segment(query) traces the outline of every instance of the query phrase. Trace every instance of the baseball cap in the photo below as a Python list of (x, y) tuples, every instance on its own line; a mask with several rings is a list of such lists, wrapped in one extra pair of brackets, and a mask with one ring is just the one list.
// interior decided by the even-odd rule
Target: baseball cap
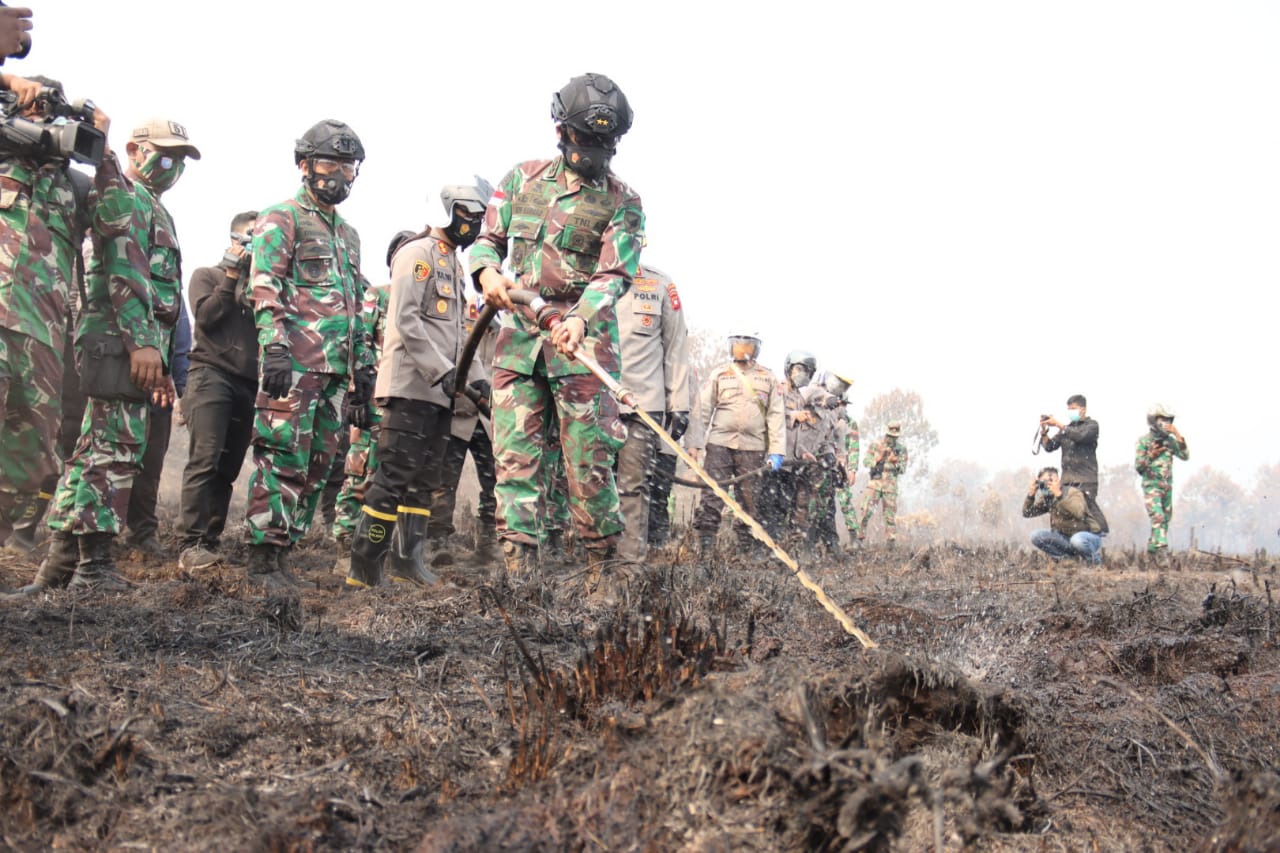
[(201, 156), (199, 150), (190, 141), (188, 132), (184, 126), (176, 122), (161, 118), (151, 118), (136, 126), (130, 136), (130, 141), (137, 143), (146, 142), (158, 148), (169, 149), (180, 149), (185, 156), (198, 161)]

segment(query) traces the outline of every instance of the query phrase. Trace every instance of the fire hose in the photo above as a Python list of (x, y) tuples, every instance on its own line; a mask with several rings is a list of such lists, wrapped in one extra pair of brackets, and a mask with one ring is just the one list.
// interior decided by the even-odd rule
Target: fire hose
[[(753, 517), (718, 483), (692, 457), (657, 421), (638, 405), (633, 393), (623, 387), (588, 354), (580, 345), (571, 356), (589, 370), (618, 401), (633, 408), (637, 416), (674, 450), (677, 455), (730, 509), (737, 518), (749, 528), (753, 536), (770, 550), (817, 599), (820, 605), (836, 619), (847, 633), (853, 636), (866, 648), (876, 648), (877, 644), (855, 624), (853, 620), (791, 556), (777, 544), (759, 522)], [(534, 313), (538, 327), (543, 331), (552, 332), (561, 324), (561, 311), (530, 291), (515, 290), (508, 293), (513, 303), (525, 306)], [(492, 316), (492, 309), (487, 306), (479, 321), (484, 323), (486, 315)], [(463, 375), (462, 367), (469, 367), (470, 359), (464, 364), (460, 357), (458, 375)], [(468, 347), (474, 357), (474, 348), (469, 340), (463, 353), (466, 357)]]

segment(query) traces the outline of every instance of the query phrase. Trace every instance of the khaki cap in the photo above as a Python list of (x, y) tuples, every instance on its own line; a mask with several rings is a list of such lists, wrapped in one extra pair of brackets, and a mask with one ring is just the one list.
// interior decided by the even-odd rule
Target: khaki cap
[(181, 149), (181, 153), (194, 160), (199, 160), (201, 156), (199, 150), (190, 142), (189, 135), (185, 127), (177, 122), (160, 118), (150, 118), (134, 128), (130, 136), (130, 141), (137, 143), (146, 142), (158, 148), (167, 149)]

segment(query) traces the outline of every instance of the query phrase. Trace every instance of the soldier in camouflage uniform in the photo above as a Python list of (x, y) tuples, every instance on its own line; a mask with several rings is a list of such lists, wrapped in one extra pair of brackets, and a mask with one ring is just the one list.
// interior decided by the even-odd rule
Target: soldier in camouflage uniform
[(260, 350), (260, 389), (257, 398), (246, 527), (250, 551), (248, 571), (252, 580), (271, 586), (295, 585), (284, 562), (287, 550), (307, 533), (332, 464), (344, 418), (344, 404), (366, 413), (373, 387), (373, 355), (358, 318), (366, 284), (360, 271), (360, 246), (357, 231), (337, 213), (336, 206), (346, 199), (366, 152), (353, 130), (341, 122), (326, 120), (311, 127), (295, 145), (294, 154), (304, 182), (293, 198), (261, 211), (254, 230), (248, 295), (255, 312)]
[[(49, 519), (54, 541), (40, 575), (52, 582), (65, 576), (75, 550), (79, 553), (70, 585), (121, 588), (111, 551), (112, 540), (125, 528), (133, 480), (139, 474), (145, 450), (151, 404), (170, 405), (177, 399), (170, 372), (175, 332), (181, 310), (181, 256), (172, 217), (158, 198), (182, 176), (187, 158), (198, 159), (200, 155), (180, 123), (155, 118), (135, 128), (126, 149), (133, 192), (128, 232), (95, 246), (77, 337), (83, 389), (89, 398), (79, 441), (57, 485)], [(97, 366), (120, 363), (110, 355), (127, 353), (131, 391), (107, 382)], [(78, 550), (67, 543), (69, 537), (78, 541)]]
[[(380, 409), (372, 406), (367, 427), (351, 426), (349, 446), (343, 467), (346, 477), (337, 497), (332, 533), (341, 548), (349, 547), (352, 534), (357, 526), (366, 491), (378, 467), (376, 446), (382, 418)], [(361, 314), (362, 331), (370, 341), (375, 359), (379, 359), (383, 348), (390, 288), (388, 284), (369, 288), (366, 292)], [(388, 247), (386, 262), (390, 271), (393, 256), (400, 246), (415, 236), (415, 232), (407, 230), (396, 233)]]
[(846, 394), (853, 381), (835, 372), (827, 372), (820, 384), (815, 383), (801, 390), (819, 419), (818, 449), (815, 454), (816, 460), (809, 483), (811, 490), (805, 526), (806, 542), (810, 547), (820, 543), (828, 552), (838, 550), (839, 542), (835, 522), (836, 494), (848, 481)]
[[(711, 477), (721, 482), (759, 470), (767, 459), (774, 474), (782, 468), (786, 446), (784, 401), (781, 384), (771, 371), (757, 363), (761, 341), (757, 333), (732, 334), (729, 339), (732, 361), (713, 370), (699, 395), (699, 421), (706, 424), (703, 466)], [(711, 555), (725, 503), (710, 490), (703, 492), (694, 521), (705, 560)], [(755, 515), (761, 489), (758, 479), (748, 478), (733, 485), (738, 501), (748, 513)], [(740, 545), (749, 553), (754, 551), (754, 540), (748, 528), (740, 522), (735, 525)]]
[(859, 541), (865, 541), (868, 524), (877, 506), (882, 506), (888, 543), (896, 541), (896, 513), (898, 494), (898, 479), (908, 466), (908, 449), (900, 439), (900, 423), (894, 422), (888, 425), (885, 436), (868, 450), (864, 461), (870, 472), (870, 482), (864, 494), (861, 508), (858, 537)]
[[(625, 436), (614, 401), (591, 373), (571, 356), (583, 344), (606, 371), (618, 376), (618, 331), (614, 306), (638, 272), (645, 220), (639, 197), (608, 169), (618, 139), (630, 128), (632, 115), (623, 92), (605, 75), (590, 74), (574, 78), (553, 98), (552, 112), (560, 138), (561, 157), (520, 163), (504, 179), (486, 213), (483, 233), (471, 253), (472, 274), (489, 304), (509, 310), (499, 332), (493, 382), (494, 426), (499, 534), (503, 542), (505, 568), (510, 576), (526, 572), (536, 552), (543, 457), (553, 413), (557, 415), (572, 517), (579, 538), (588, 552), (588, 587), (594, 593), (623, 526), (613, 471), (613, 459)], [(516, 310), (507, 293), (516, 288), (530, 288), (564, 313), (563, 323), (545, 340), (527, 309)], [(502, 262), (509, 259), (516, 281), (502, 275)]]
[[(68, 315), (73, 301), (72, 282), (77, 280), (78, 258), (83, 236), (91, 223), (97, 227), (97, 240), (114, 237), (128, 221), (129, 211), (119, 207), (104, 218), (91, 217), (89, 176), (70, 168), (68, 160), (15, 146), (0, 148), (0, 424), (0, 538), (6, 537), (20, 517), (42, 515), (59, 469), (57, 446), (61, 420), (61, 400)], [(32, 121), (42, 121), (50, 103), (49, 90), (63, 91), (57, 81), (0, 74), (0, 83), (16, 100), (15, 108)], [(115, 156), (104, 156), (94, 175), (96, 199), (128, 193)], [(15, 548), (24, 554), (34, 544), (34, 530), (26, 523), (25, 547)], [(104, 133), (109, 126), (109, 119), (99, 110), (95, 122)]]
[(1174, 425), (1174, 413), (1162, 404), (1156, 404), (1148, 411), (1147, 418), (1149, 429), (1137, 442), (1135, 454), (1135, 469), (1141, 478), (1145, 507), (1151, 523), (1151, 530), (1146, 552), (1161, 564), (1168, 561), (1168, 529), (1172, 514), (1173, 459), (1177, 458), (1186, 461), (1189, 457), (1187, 441)]
[[(687, 327), (676, 285), (665, 273), (646, 265), (639, 271), (629, 292), (618, 303), (623, 386), (635, 393), (639, 404), (678, 441), (686, 432), (689, 422), (689, 376)], [(620, 558), (641, 562), (647, 553), (651, 498), (650, 489), (661, 439), (637, 416), (625, 407), (622, 415), (627, 428), (627, 441), (618, 456), (617, 469), (620, 503), (626, 527), (618, 550)]]
[(384, 414), (377, 449), (380, 464), (367, 491), (361, 516), (353, 536), (347, 584), (358, 589), (379, 584), (385, 559), (392, 580), (430, 586), (438, 579), (426, 569), (424, 552), (432, 513), (432, 495), (441, 482), (445, 451), (450, 440), (455, 384), (484, 383), (483, 369), (473, 361), (467, 377), (457, 378), (456, 368), (464, 346), (468, 301), (465, 290), (466, 274), (459, 255), (477, 236), (492, 187), (479, 177), (474, 184), (448, 185), (441, 190), (441, 200), (450, 218), (448, 225), (432, 227), (402, 244), (392, 261), (388, 319), (374, 394)]
[(853, 489), (860, 460), (860, 433), (857, 421), (849, 416), (847, 405), (843, 405), (835, 411), (841, 423), (840, 433), (843, 437), (844, 469), (846, 474), (845, 482), (837, 484), (837, 502), (848, 532), (852, 546), (861, 538)]

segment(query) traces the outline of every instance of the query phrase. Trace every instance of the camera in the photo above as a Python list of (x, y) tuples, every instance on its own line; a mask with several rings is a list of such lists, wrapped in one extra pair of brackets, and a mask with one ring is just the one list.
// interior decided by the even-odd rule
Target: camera
[(56, 88), (43, 87), (33, 102), (40, 118), (31, 118), (21, 115), (17, 108), (17, 94), (7, 91), (0, 93), (0, 156), (29, 156), (41, 161), (60, 160), (73, 160), (95, 166), (99, 165), (105, 155), (106, 135), (93, 125), (96, 109), (92, 101), (85, 99), (70, 104)]

